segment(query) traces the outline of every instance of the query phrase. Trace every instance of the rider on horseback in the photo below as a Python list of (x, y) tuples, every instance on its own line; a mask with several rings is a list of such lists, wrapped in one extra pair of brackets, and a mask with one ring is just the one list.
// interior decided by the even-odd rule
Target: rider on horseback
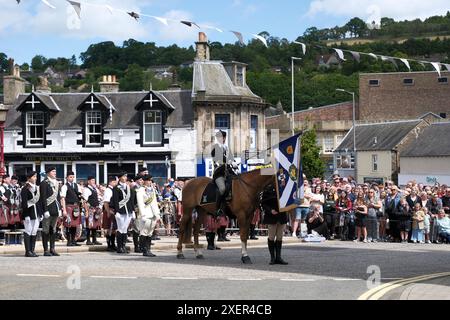
[(225, 143), (227, 135), (226, 132), (220, 130), (216, 134), (216, 138), (218, 142), (213, 148), (211, 154), (213, 158), (214, 166), (215, 170), (214, 172), (213, 179), (218, 187), (218, 191), (216, 203), (217, 210), (216, 213), (216, 217), (223, 215), (224, 211), (225, 201), (227, 194), (227, 189), (226, 182), (231, 170), (230, 167), (234, 160), (232, 153), (229, 148)]

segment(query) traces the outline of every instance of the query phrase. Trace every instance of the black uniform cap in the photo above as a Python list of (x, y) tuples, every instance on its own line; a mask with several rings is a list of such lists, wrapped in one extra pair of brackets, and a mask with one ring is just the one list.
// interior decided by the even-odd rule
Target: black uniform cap
[(97, 179), (93, 176), (89, 176), (87, 180), (88, 181)]
[(35, 171), (32, 171), (30, 172), (26, 175), (27, 180), (28, 179), (29, 179), (35, 175), (39, 174)]
[(124, 171), (120, 173), (119, 174), (118, 176), (119, 178), (124, 176), (128, 176), (128, 173)]
[(18, 182), (19, 178), (17, 176), (13, 175), (11, 178), (11, 180), (17, 180)]
[(152, 176), (150, 175), (145, 175), (143, 178), (144, 181), (151, 181), (152, 180)]
[(46, 173), (48, 173), (54, 170), (56, 170), (56, 168), (57, 167), (51, 166), (46, 169)]
[(68, 173), (67, 171), (67, 177), (72, 176), (73, 175), (74, 177), (75, 173), (73, 171), (69, 171)]

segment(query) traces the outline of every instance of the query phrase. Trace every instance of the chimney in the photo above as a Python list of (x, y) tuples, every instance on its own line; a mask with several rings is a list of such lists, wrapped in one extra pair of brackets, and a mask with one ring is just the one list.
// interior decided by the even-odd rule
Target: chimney
[(196, 61), (209, 61), (210, 59), (210, 48), (208, 42), (207, 35), (203, 32), (199, 32), (199, 40), (196, 44), (196, 53), (197, 51), (196, 57)]
[(4, 94), (4, 103), (7, 108), (13, 106), (15, 101), (19, 94), (25, 93), (25, 85), (26, 81), (20, 77), (20, 68), (18, 65), (14, 65), (14, 60), (10, 58), (9, 63), (9, 75), (4, 76), (3, 80)]
[(100, 92), (105, 93), (115, 93), (119, 92), (119, 81), (118, 83), (115, 75), (104, 75), (102, 81), (99, 83), (100, 87)]
[(39, 76), (39, 84), (36, 89), (36, 92), (41, 93), (49, 94), (51, 93), (51, 89), (48, 85), (48, 78), (45, 76)]

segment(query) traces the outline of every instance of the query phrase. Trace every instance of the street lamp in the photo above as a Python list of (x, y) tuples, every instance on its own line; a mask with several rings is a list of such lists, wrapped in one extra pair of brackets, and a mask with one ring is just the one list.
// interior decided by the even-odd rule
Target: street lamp
[(355, 100), (355, 93), (342, 89), (336, 89), (336, 91), (347, 93), (351, 95), (352, 95), (353, 105), (353, 150), (356, 154), (356, 125), (355, 123), (356, 119)]
[(301, 58), (295, 57), (291, 57), (291, 62), (292, 80), (292, 99), (291, 97), (292, 103), (292, 115), (291, 113), (292, 121), (292, 135), (295, 135), (295, 123), (294, 114), (295, 110), (294, 95), (294, 61), (297, 60), (302, 60)]
[(2, 176), (6, 175), (5, 163), (4, 156), (4, 131), (6, 118), (8, 110), (3, 104), (0, 104), (0, 175)]

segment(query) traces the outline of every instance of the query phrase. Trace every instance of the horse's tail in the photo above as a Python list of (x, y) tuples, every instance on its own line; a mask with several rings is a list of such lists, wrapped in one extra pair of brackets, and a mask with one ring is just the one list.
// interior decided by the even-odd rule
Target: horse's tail
[(184, 226), (184, 233), (183, 242), (184, 244), (188, 244), (192, 243), (192, 237), (193, 219), (193, 213), (192, 211), (187, 215), (187, 219)]

